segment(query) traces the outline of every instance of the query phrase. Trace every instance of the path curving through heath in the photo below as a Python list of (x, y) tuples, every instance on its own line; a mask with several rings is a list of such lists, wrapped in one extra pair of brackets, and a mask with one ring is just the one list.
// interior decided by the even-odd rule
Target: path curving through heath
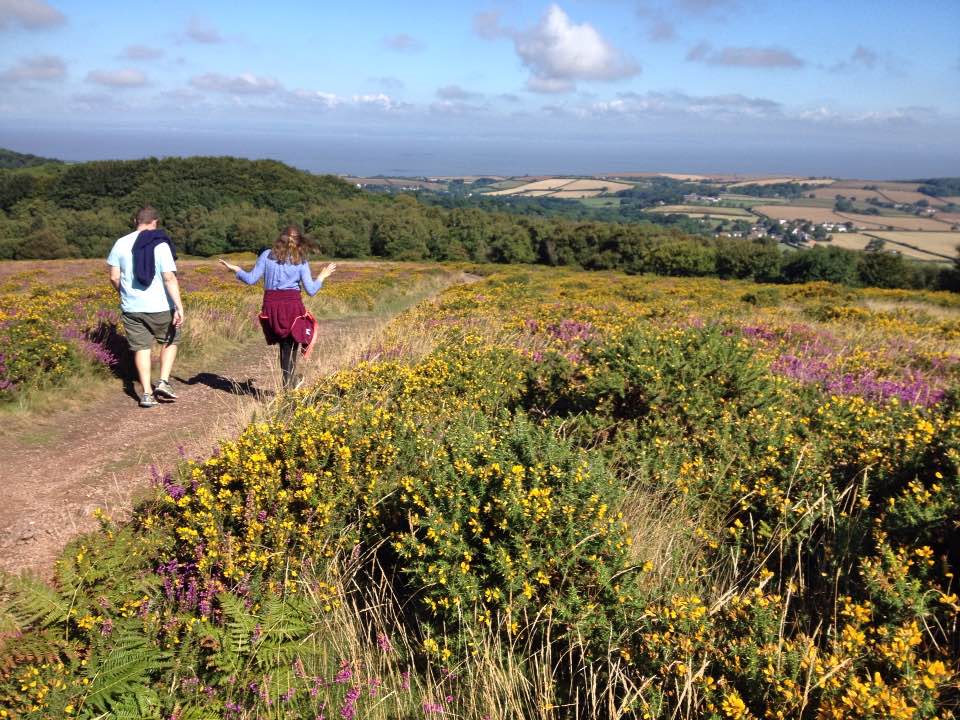
[[(149, 488), (152, 473), (173, 471), (181, 457), (206, 457), (219, 442), (236, 436), (259, 408), (263, 408), (277, 394), (279, 373), (275, 347), (267, 347), (258, 335), (218, 366), (199, 372), (184, 372), (176, 366), (172, 378), (178, 401), (144, 411), (116, 380), (116, 390), (78, 410), (60, 411), (41, 419), (27, 432), (21, 427), (0, 437), (0, 569), (11, 572), (28, 571), (50, 578), (56, 557), (73, 537), (97, 526), (92, 512), (99, 507), (115, 517), (123, 517), (136, 496)], [(303, 370), (308, 380), (352, 364), (389, 317), (355, 316), (322, 321), (314, 352)]]

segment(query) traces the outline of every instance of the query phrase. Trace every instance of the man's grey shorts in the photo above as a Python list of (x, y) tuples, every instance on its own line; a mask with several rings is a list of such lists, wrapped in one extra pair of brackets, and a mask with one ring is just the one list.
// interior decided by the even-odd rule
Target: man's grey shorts
[(180, 341), (181, 335), (180, 327), (173, 326), (174, 310), (159, 312), (123, 312), (121, 318), (130, 349), (134, 352), (152, 349), (154, 340), (165, 345), (175, 345)]

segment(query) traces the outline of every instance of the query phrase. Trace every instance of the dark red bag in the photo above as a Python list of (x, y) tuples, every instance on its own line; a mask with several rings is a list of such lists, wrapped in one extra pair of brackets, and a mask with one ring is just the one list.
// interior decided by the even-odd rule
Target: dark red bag
[(305, 359), (312, 351), (314, 343), (316, 339), (318, 323), (316, 319), (309, 311), (305, 311), (305, 313), (295, 319), (292, 325), (290, 335), (295, 341), (301, 344), (301, 351)]

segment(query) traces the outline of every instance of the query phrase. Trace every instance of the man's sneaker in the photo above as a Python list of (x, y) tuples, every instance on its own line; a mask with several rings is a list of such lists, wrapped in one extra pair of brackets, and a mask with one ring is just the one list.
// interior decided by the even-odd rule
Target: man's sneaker
[(163, 399), (170, 400), (174, 400), (178, 398), (169, 382), (167, 380), (161, 379), (154, 386), (154, 394)]
[(142, 395), (138, 405), (142, 408), (151, 408), (156, 406), (159, 404), (155, 398), (153, 394), (147, 393)]

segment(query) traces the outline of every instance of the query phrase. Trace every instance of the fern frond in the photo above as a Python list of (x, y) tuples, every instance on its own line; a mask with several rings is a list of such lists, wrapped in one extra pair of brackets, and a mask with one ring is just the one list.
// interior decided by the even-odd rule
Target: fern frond
[(20, 630), (32, 626), (47, 627), (65, 622), (68, 618), (70, 606), (69, 599), (64, 597), (56, 590), (38, 578), (27, 575), (16, 576), (6, 575), (0, 577), (0, 594), (4, 599), (0, 611), (5, 617), (5, 623), (15, 622)]
[[(90, 681), (83, 702), (88, 707), (100, 712), (109, 712), (115, 716), (143, 717), (142, 709), (155, 708), (159, 702), (156, 693), (150, 686), (152, 678), (170, 665), (171, 653), (158, 649), (138, 627), (132, 625), (117, 627), (109, 642), (95, 652), (88, 665), (87, 676)], [(146, 702), (145, 708), (139, 706)]]

